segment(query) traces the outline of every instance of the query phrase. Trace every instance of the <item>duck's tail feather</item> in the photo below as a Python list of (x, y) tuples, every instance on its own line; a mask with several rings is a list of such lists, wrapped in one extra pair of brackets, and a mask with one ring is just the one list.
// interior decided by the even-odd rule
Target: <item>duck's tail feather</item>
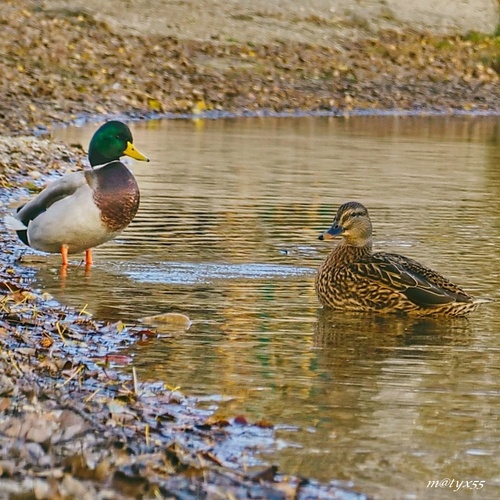
[(485, 297), (483, 298), (474, 298), (473, 301), (474, 304), (484, 304), (489, 303), (496, 302), (496, 300), (492, 298)]
[(27, 226), (21, 221), (12, 215), (6, 215), (4, 218), (4, 222), (6, 227), (10, 230), (17, 231), (25, 231), (27, 230)]

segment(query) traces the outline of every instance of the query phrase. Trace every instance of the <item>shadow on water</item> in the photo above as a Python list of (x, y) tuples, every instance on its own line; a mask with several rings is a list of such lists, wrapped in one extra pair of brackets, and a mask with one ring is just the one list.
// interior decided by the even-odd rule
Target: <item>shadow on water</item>
[[(498, 413), (495, 409), (497, 393), (475, 386), (482, 377), (489, 379), (499, 368), (481, 370), (481, 355), (476, 346), (478, 331), (468, 319), (415, 319), (393, 315), (347, 314), (320, 308), (314, 328), (313, 344), (316, 350), (316, 373), (321, 374), (311, 398), (319, 402), (323, 410), (310, 418), (312, 427), (298, 441), (307, 444), (301, 454), (282, 452), (280, 458), (285, 468), (314, 474), (315, 464), (321, 463), (322, 472), (336, 478), (341, 485), (356, 486), (362, 491), (369, 491), (383, 498), (400, 498), (401, 484), (412, 476), (413, 492), (428, 498), (427, 482), (436, 476), (436, 463), (446, 477), (477, 474), (494, 487), (496, 474), (483, 463), (497, 464), (494, 445), (481, 438), (484, 421), (477, 410)], [(448, 492), (441, 492), (439, 498), (448, 498)], [(458, 390), (462, 397), (457, 398), (452, 393)], [(302, 402), (304, 408), (308, 407), (308, 400)], [(491, 421), (488, 427), (492, 430), (494, 426)], [(461, 363), (470, 364), (466, 369)], [(495, 441), (499, 432), (494, 431)]]
[(390, 351), (399, 349), (407, 351), (411, 355), (421, 351), (423, 347), (456, 346), (465, 346), (472, 341), (472, 334), (469, 320), (465, 318), (413, 318), (397, 315), (357, 314), (331, 310), (326, 308), (318, 310), (318, 319), (315, 330), (314, 339), (314, 345), (333, 352), (339, 348), (343, 352), (352, 354), (353, 358), (359, 358), (372, 359)]
[[(498, 117), (418, 117), (408, 118), (358, 117), (347, 120), (334, 118), (161, 121), (132, 124), (135, 142), (153, 161), (132, 167), (141, 187), (141, 208), (132, 224), (119, 238), (95, 250), (95, 264), (90, 276), (73, 264), (65, 280), (60, 280), (58, 257), (45, 257), (29, 265), (36, 270), (35, 284), (68, 305), (86, 309), (100, 319), (132, 322), (142, 317), (169, 312), (185, 313), (192, 321), (191, 328), (142, 340), (128, 350), (140, 380), (160, 381), (199, 397), (223, 416), (243, 414), (251, 420), (263, 418), (277, 423), (276, 451), (267, 457), (285, 471), (328, 481), (335, 479), (382, 498), (428, 498), (427, 481), (446, 478), (483, 480), (488, 482), (477, 498), (499, 498), (500, 395), (500, 303), (486, 306), (469, 320), (436, 320), (333, 313), (320, 309), (314, 291), (314, 272), (330, 249), (316, 237), (331, 224), (334, 210), (341, 203), (355, 198), (368, 206), (374, 225), (374, 246), (378, 250), (402, 253), (438, 270), (474, 294), (499, 299), (500, 259)], [(61, 130), (63, 140), (87, 144), (94, 128)], [(474, 498), (474, 491), (451, 492), (439, 490), (439, 498)]]

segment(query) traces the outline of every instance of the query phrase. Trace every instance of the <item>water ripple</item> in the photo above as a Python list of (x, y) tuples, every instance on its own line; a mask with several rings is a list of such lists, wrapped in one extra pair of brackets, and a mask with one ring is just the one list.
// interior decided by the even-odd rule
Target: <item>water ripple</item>
[(249, 264), (214, 263), (201, 263), (169, 262), (160, 264), (154, 267), (150, 265), (130, 265), (125, 272), (127, 276), (141, 283), (195, 284), (204, 283), (210, 283), (216, 280), (230, 280), (247, 279), (258, 280), (276, 278), (287, 278), (315, 273), (315, 270), (310, 268), (281, 265), (253, 263)]

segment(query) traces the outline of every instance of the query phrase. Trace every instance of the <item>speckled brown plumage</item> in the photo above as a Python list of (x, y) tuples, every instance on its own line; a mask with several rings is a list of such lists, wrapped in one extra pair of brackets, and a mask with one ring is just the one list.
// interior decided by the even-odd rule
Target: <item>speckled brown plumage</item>
[(342, 235), (342, 240), (331, 252), (319, 269), (316, 280), (316, 292), (322, 304), (331, 308), (358, 311), (370, 311), (386, 313), (399, 312), (415, 315), (433, 315), (464, 316), (475, 310), (482, 301), (476, 299), (438, 273), (409, 258), (393, 253), (372, 253), (372, 227), (368, 212), (364, 206), (356, 202), (349, 202), (339, 208), (331, 228), (320, 236), (320, 239), (328, 239), (338, 235)]
[(132, 173), (120, 161), (114, 161), (100, 168), (87, 173), (94, 178), (88, 182), (96, 186), (94, 190), (93, 198), (101, 213), (101, 219), (109, 231), (120, 231), (129, 225), (137, 212), (139, 206), (140, 196), (139, 187)]

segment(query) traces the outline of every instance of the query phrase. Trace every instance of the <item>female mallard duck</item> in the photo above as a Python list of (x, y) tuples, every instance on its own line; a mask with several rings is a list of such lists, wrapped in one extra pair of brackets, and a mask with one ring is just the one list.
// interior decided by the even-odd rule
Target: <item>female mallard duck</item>
[(432, 315), (463, 316), (475, 310), (480, 303), (487, 300), (476, 299), (436, 272), (407, 257), (390, 253), (372, 253), (372, 226), (367, 210), (362, 204), (355, 202), (348, 202), (339, 207), (331, 228), (319, 236), (319, 240), (330, 239), (338, 235), (342, 235), (342, 240), (331, 252), (319, 269), (316, 280), (316, 292), (322, 304), (331, 308), (355, 311), (399, 312), (415, 315)]
[(101, 126), (95, 133), (90, 142), (88, 156), (92, 169), (66, 174), (51, 184), (32, 200), (18, 209), (17, 214), (6, 216), (6, 225), (17, 232), (18, 237), (27, 245), (42, 251), (52, 253), (61, 253), (63, 266), (68, 265), (68, 254), (86, 252), (86, 266), (92, 265), (92, 248), (114, 238), (129, 225), (138, 210), (140, 194), (137, 183), (133, 175), (124, 164), (119, 161), (122, 156), (126, 155), (137, 160), (148, 161), (150, 160), (135, 149), (130, 129), (123, 123), (118, 121), (110, 121)]

